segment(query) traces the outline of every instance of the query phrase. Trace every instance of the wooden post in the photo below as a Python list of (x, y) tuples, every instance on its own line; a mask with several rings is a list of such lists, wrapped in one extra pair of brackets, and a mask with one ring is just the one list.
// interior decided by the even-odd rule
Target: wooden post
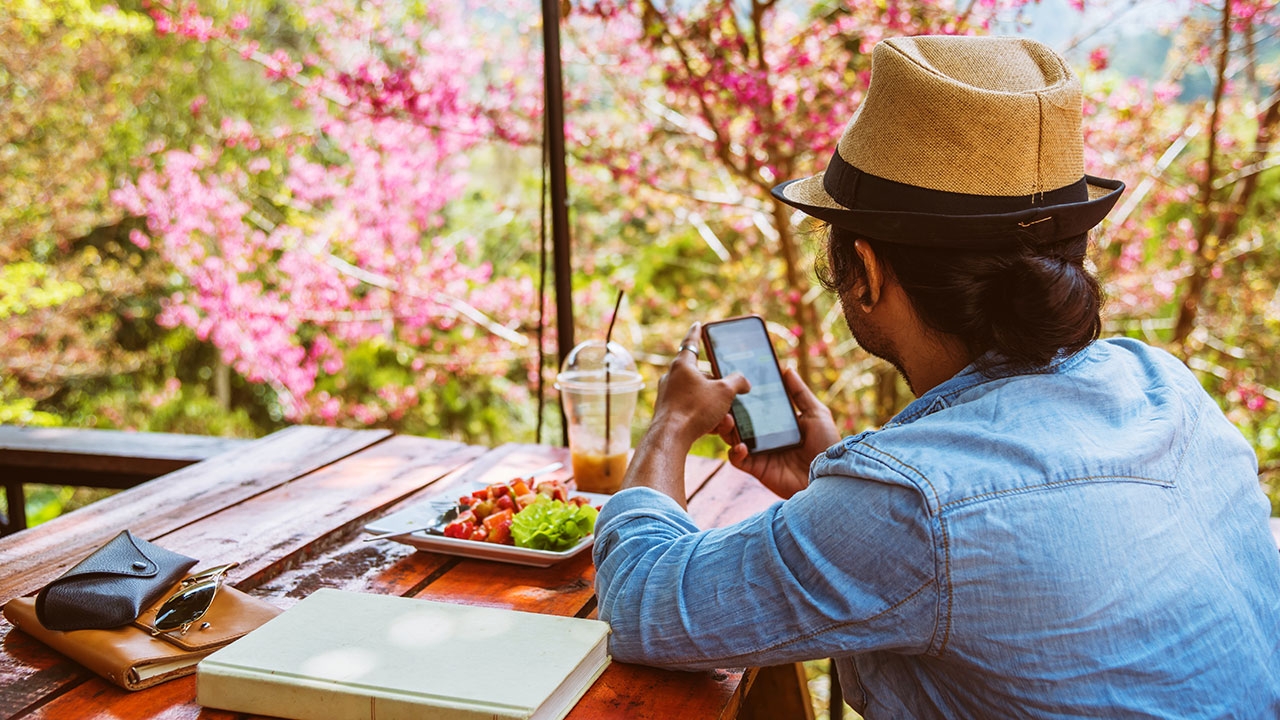
[(5, 489), (7, 504), (7, 512), (0, 526), (0, 535), (10, 534), (26, 528), (25, 503), (23, 483), (15, 478), (11, 478), (5, 480)]
[[(554, 279), (556, 300), (558, 369), (574, 345), (574, 330), (571, 285), (572, 276), (570, 235), (568, 219), (567, 179), (564, 125), (564, 104), (559, 25), (560, 15), (559, 0), (542, 0), (544, 52), (544, 99), (546, 110), (546, 129), (549, 157)], [(563, 443), (568, 444), (568, 425), (561, 405)]]
[(799, 662), (760, 668), (746, 696), (738, 716), (740, 720), (814, 720), (815, 715), (808, 689), (804, 666)]

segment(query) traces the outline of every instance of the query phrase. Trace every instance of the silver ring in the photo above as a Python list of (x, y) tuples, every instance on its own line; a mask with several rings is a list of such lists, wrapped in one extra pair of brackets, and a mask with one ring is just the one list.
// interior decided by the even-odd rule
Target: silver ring
[(678, 352), (688, 351), (692, 353), (695, 357), (695, 359), (699, 357), (699, 352), (696, 346), (694, 346), (687, 344), (681, 344), (679, 347)]

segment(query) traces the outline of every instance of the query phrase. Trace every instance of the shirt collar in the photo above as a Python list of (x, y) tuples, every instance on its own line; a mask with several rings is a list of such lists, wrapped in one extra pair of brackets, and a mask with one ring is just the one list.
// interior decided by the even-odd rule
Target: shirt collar
[(1021, 375), (1055, 374), (1068, 371), (1082, 360), (1093, 346), (1092, 343), (1082, 350), (1072, 354), (1061, 352), (1044, 368), (1037, 370), (1019, 370), (1001, 369), (999, 361), (1001, 356), (993, 350), (982, 357), (991, 363), (992, 369), (984, 373), (977, 368), (978, 362), (969, 364), (955, 375), (932, 388), (912, 402), (890, 420), (885, 427), (910, 423), (926, 415), (951, 405), (959, 395), (981, 384)]

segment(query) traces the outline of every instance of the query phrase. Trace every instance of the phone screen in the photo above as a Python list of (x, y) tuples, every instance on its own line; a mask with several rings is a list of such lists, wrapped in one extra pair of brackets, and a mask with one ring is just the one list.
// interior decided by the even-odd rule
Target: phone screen
[(752, 385), (750, 391), (735, 398), (731, 411), (735, 420), (739, 437), (751, 453), (763, 452), (796, 446), (801, 440), (794, 410), (782, 381), (780, 369), (763, 321), (758, 315), (704, 324), (702, 331), (704, 342), (715, 373), (720, 378), (740, 371)]

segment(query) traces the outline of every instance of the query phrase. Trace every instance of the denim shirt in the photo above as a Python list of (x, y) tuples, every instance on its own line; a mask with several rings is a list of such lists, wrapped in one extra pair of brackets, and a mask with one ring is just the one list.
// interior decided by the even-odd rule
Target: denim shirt
[(1255, 453), (1186, 368), (1174, 357), (1134, 340), (1099, 341), (1039, 373), (991, 378), (969, 368), (920, 397), (883, 428), (848, 437), (813, 460), (809, 488), (736, 525), (701, 532), (675, 501), (646, 487), (621, 491), (606, 504), (599, 518), (594, 552), (599, 615), (613, 626), (610, 649), (615, 659), (683, 669), (767, 665), (833, 656), (848, 703), (869, 719), (886, 718), (1280, 717), (1280, 557), (1268, 528), (1269, 506), (1259, 486)]

